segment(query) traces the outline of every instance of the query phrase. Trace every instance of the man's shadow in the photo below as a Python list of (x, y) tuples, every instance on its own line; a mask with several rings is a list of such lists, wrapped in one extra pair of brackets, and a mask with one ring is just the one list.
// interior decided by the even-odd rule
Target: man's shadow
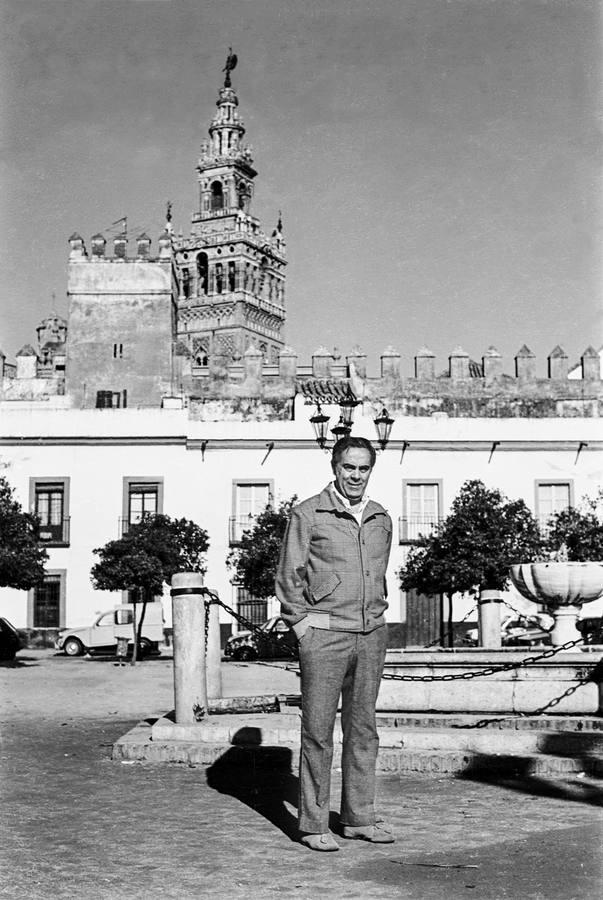
[(234, 797), (267, 819), (293, 841), (298, 839), (297, 817), (289, 810), (287, 804), (298, 809), (299, 778), (292, 771), (292, 753), (291, 748), (261, 745), (261, 729), (253, 727), (242, 727), (232, 738), (232, 746), (206, 770), (207, 785), (217, 791)]

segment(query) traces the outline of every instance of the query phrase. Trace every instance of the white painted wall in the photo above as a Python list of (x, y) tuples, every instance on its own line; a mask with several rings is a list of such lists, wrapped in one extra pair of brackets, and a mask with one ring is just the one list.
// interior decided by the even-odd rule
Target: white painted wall
[[(228, 553), (228, 521), (232, 513), (232, 484), (234, 479), (273, 480), (277, 502), (296, 493), (301, 499), (319, 491), (330, 479), (330, 457), (313, 443), (309, 418), (314, 409), (297, 402), (294, 422), (189, 422), (186, 410), (47, 410), (0, 403), (0, 471), (8, 479), (25, 509), (29, 505), (29, 478), (70, 477), (70, 547), (49, 549), (48, 569), (67, 569), (66, 626), (90, 623), (96, 611), (110, 608), (121, 596), (92, 590), (89, 572), (95, 560), (92, 550), (119, 536), (124, 477), (164, 477), (164, 513), (191, 518), (209, 531), (210, 543), (206, 584), (217, 589), (222, 599), (234, 606), (235, 596), (224, 561)], [(533, 510), (538, 478), (573, 482), (575, 499), (594, 493), (603, 482), (603, 453), (593, 446), (602, 437), (600, 419), (484, 420), (430, 417), (397, 419), (391, 437), (395, 444), (379, 454), (370, 485), (370, 495), (387, 507), (394, 521), (395, 540), (389, 572), (390, 622), (403, 620), (403, 604), (394, 574), (402, 561), (402, 549), (397, 542), (399, 517), (403, 516), (402, 479), (442, 479), (444, 514), (464, 481), (480, 477), (488, 487), (497, 487), (513, 498), (522, 496)], [(26, 593), (4, 588), (0, 590), (0, 612), (18, 627), (28, 626)], [(358, 417), (353, 432), (374, 439), (373, 409)], [(208, 441), (203, 461), (200, 450), (187, 449), (184, 439)], [(269, 441), (286, 442), (276, 446), (263, 462)], [(511, 599), (517, 607), (529, 607), (515, 593)], [(168, 590), (164, 605), (168, 623), (171, 615)], [(458, 603), (457, 617), (468, 609), (467, 602)], [(490, 459), (491, 441), (501, 442)], [(590, 443), (577, 457), (578, 442)], [(399, 441), (409, 442), (402, 458)], [(325, 408), (334, 415), (338, 410)]]

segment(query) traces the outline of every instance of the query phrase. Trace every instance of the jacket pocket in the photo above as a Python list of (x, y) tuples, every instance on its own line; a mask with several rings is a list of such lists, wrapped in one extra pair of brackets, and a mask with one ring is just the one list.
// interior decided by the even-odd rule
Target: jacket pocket
[(312, 598), (315, 603), (323, 599), (332, 593), (342, 581), (336, 573), (332, 573), (328, 578), (315, 588), (312, 589)]

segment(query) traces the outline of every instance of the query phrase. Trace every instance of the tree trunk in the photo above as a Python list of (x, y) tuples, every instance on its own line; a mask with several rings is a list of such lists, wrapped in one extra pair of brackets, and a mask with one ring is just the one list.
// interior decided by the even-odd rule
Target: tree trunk
[(133, 617), (132, 621), (133, 629), (133, 639), (134, 637), (131, 664), (132, 666), (136, 666), (137, 656), (138, 632), (137, 625), (137, 604), (136, 600), (133, 600)]
[[(138, 650), (141, 640), (142, 629), (144, 622), (147, 604), (149, 597), (149, 592), (141, 588), (136, 591), (135, 599), (133, 601), (133, 626), (134, 642), (132, 656), (131, 665), (135, 665), (138, 658)], [(139, 621), (137, 623), (137, 606), (140, 601), (142, 604), (142, 610)]]
[(137, 636), (137, 641), (136, 639), (137, 647), (141, 645), (142, 630), (144, 622), (147, 606), (149, 599), (148, 592), (145, 592), (143, 596), (142, 603), (142, 609), (139, 622), (138, 621)]
[(453, 595), (454, 594), (450, 593), (447, 595), (448, 599), (448, 647), (452, 648), (454, 644), (453, 621)]
[(439, 594), (440, 604), (439, 628), (440, 634), (440, 646), (444, 649), (446, 642), (445, 626), (444, 607), (444, 594)]

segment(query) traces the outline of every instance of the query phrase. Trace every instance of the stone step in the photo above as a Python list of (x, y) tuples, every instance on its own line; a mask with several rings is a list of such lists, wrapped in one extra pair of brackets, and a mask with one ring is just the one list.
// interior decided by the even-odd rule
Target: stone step
[(484, 715), (455, 713), (377, 713), (380, 728), (422, 728), (431, 729), (476, 727), (480, 723), (488, 723), (486, 727), (489, 731), (502, 730), (569, 732), (583, 733), (592, 732), (603, 732), (603, 717), (582, 715), (551, 715), (529, 716), (508, 715), (500, 716), (489, 714)]
[[(580, 719), (575, 723), (565, 722), (566, 729), (526, 729), (496, 728), (480, 728), (470, 727), (480, 720), (473, 716), (452, 717), (410, 717), (404, 728), (399, 717), (379, 717), (380, 746), (378, 772), (394, 774), (448, 774), (466, 772), (496, 772), (557, 775), (584, 772), (591, 774), (603, 773), (603, 732), (593, 729), (578, 730)], [(299, 752), (300, 716), (298, 712), (270, 713), (222, 714), (191, 725), (177, 725), (170, 718), (162, 717), (141, 723), (117, 741), (113, 749), (113, 759), (163, 762), (182, 762), (200, 765), (211, 765), (219, 759), (224, 764), (283, 765), (295, 768)], [(334, 765), (338, 766), (341, 753), (341, 731), (339, 723), (334, 732)], [(577, 726), (575, 730), (569, 730), (570, 723)]]
[[(574, 754), (531, 752), (511, 752), (500, 744), (497, 751), (453, 748), (405, 747), (380, 747), (376, 771), (382, 775), (414, 776), (421, 775), (435, 776), (462, 775), (479, 779), (528, 777), (562, 778), (584, 774), (603, 777), (603, 756), (587, 747)], [(112, 758), (118, 761), (140, 761), (156, 763), (179, 763), (209, 767), (213, 765), (297, 770), (299, 747), (297, 742), (282, 742), (278, 744), (259, 744), (251, 740), (256, 735), (247, 735), (248, 743), (239, 736), (236, 742), (212, 740), (151, 739), (151, 725), (143, 721), (114, 744)], [(333, 765), (338, 769), (341, 759), (341, 745), (335, 745)]]
[[(584, 732), (529, 730), (502, 730), (474, 727), (469, 724), (452, 727), (395, 727), (389, 723), (384, 727), (379, 718), (380, 747), (385, 748), (412, 750), (458, 750), (485, 753), (549, 753), (557, 755), (603, 754), (603, 732)], [(158, 742), (175, 740), (240, 745), (278, 746), (298, 744), (300, 732), (299, 715), (257, 713), (244, 715), (223, 715), (190, 725), (179, 725), (166, 718), (159, 718), (151, 727), (151, 739)], [(334, 744), (341, 744), (342, 735), (339, 719), (334, 732)]]
[[(487, 722), (488, 730), (530, 730), (582, 732), (603, 732), (603, 717), (598, 715), (543, 714), (538, 716), (488, 713), (480, 714), (475, 713), (433, 712), (422, 713), (414, 712), (378, 712), (377, 717), (381, 728), (407, 728), (463, 728)], [(278, 713), (282, 716), (289, 715), (295, 717), (295, 724), (299, 713), (294, 710), (301, 708), (301, 696), (280, 694), (225, 698), (209, 702), (211, 717), (232, 714), (244, 714), (256, 712)]]

